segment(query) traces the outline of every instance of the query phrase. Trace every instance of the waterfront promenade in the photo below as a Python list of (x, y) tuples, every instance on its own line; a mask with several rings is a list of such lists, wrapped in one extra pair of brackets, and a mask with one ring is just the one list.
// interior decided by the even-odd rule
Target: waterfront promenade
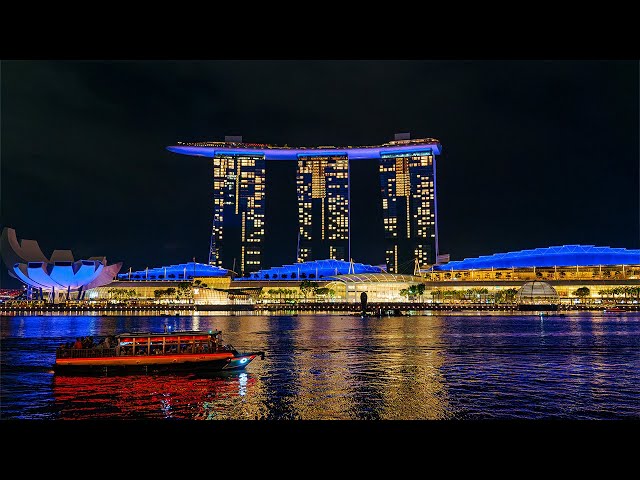
[[(124, 303), (95, 305), (78, 303), (74, 304), (42, 304), (30, 306), (13, 303), (0, 306), (0, 315), (37, 315), (49, 313), (101, 313), (131, 315), (191, 315), (198, 312), (254, 312), (258, 313), (281, 312), (298, 312), (323, 314), (329, 312), (343, 312), (353, 314), (361, 313), (361, 304), (350, 302), (330, 302), (325, 303), (309, 302), (283, 303), (269, 303), (207, 304), (181, 304), (171, 305), (163, 304), (129, 305)], [(514, 304), (442, 303), (414, 302), (373, 302), (367, 304), (367, 313), (372, 315), (382, 311), (385, 315), (391, 312), (456, 311), (489, 311), (518, 312), (518, 306)], [(608, 304), (586, 304), (558, 304), (558, 311), (602, 311), (614, 305)], [(621, 306), (626, 311), (640, 311), (640, 304), (626, 304)]]

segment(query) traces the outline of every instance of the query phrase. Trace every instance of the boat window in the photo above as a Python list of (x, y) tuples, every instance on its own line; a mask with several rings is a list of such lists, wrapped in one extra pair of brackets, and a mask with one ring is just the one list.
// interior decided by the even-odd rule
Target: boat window
[(150, 340), (150, 354), (153, 355), (161, 355), (163, 352), (164, 343), (163, 341), (163, 337), (152, 337)]
[(138, 338), (134, 338), (134, 355), (147, 355), (148, 353), (148, 343), (149, 339), (146, 337), (142, 337)]
[(196, 340), (195, 345), (195, 353), (209, 353), (209, 341), (207, 340)]
[(178, 338), (173, 336), (168, 336), (166, 337), (165, 338), (165, 354), (174, 354), (178, 352)]
[(181, 339), (180, 344), (180, 353), (193, 353), (193, 351), (194, 343), (192, 338), (188, 338), (184, 339)]

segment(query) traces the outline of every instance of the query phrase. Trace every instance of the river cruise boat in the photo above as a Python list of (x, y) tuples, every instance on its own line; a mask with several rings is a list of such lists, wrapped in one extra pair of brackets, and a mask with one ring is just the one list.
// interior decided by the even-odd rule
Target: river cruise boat
[(602, 312), (607, 313), (622, 313), (627, 311), (623, 308), (618, 306), (611, 306), (613, 307), (608, 307)]
[(264, 351), (240, 353), (232, 346), (224, 343), (221, 336), (222, 331), (179, 331), (160, 333), (124, 333), (103, 338), (95, 344), (91, 336), (84, 340), (77, 339), (75, 343), (69, 343), (57, 349), (54, 370), (56, 374), (103, 374), (174, 372), (204, 372), (237, 370), (245, 368), (257, 355), (264, 359)]

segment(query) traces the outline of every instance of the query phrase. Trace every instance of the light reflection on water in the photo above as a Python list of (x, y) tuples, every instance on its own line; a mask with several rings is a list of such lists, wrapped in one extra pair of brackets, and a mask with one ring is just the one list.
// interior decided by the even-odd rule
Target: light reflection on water
[[(361, 319), (346, 315), (149, 317), (84, 316), (1, 317), (1, 418), (42, 419), (146, 418), (151, 419), (381, 419), (522, 418), (640, 418), (640, 314), (608, 315), (582, 312), (561, 317), (539, 317), (535, 315), (454, 314)], [(54, 376), (51, 370), (57, 345), (80, 336), (99, 336), (130, 331), (163, 331), (165, 324), (173, 329), (222, 329), (225, 340), (240, 350), (265, 350), (265, 359), (256, 358), (244, 371), (205, 376), (183, 375), (134, 375), (118, 377), (74, 377)]]

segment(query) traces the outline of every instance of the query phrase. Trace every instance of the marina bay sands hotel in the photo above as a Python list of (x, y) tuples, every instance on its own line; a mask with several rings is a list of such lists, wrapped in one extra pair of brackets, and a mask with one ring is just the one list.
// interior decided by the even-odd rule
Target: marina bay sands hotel
[(336, 147), (332, 146), (292, 147), (242, 142), (242, 137), (226, 137), (224, 142), (181, 143), (167, 147), (168, 151), (186, 155), (212, 158), (214, 199), (212, 232), (209, 251), (209, 264), (230, 269), (235, 265), (235, 271), (243, 276), (263, 268), (262, 256), (265, 234), (265, 161), (297, 161), (296, 181), (299, 241), (298, 262), (326, 259), (351, 260), (350, 237), (350, 161), (378, 161), (384, 230), (387, 272), (398, 273), (412, 269), (416, 258), (422, 267), (436, 263), (438, 248), (436, 185), (436, 157), (442, 150), (440, 142), (433, 138), (411, 139), (409, 134), (396, 134), (394, 140), (378, 146)]

